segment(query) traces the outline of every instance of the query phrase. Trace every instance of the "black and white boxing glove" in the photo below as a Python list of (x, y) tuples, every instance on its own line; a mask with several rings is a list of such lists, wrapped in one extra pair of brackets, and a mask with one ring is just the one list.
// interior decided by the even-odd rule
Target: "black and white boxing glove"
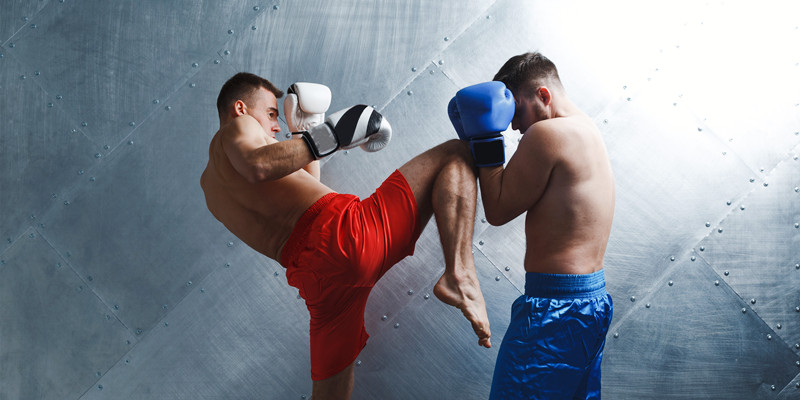
[(348, 149), (359, 146), (366, 151), (371, 152), (380, 150), (386, 146), (391, 138), (391, 127), (388, 121), (379, 113), (371, 107), (366, 105), (358, 105), (335, 112), (326, 118), (324, 122), (302, 133), (305, 141), (316, 159), (327, 156), (340, 149)]
[(331, 90), (326, 86), (321, 84), (305, 82), (298, 82), (291, 85), (287, 91), (287, 95), (284, 101), (284, 115), (290, 132), (304, 132), (323, 122), (331, 101)]

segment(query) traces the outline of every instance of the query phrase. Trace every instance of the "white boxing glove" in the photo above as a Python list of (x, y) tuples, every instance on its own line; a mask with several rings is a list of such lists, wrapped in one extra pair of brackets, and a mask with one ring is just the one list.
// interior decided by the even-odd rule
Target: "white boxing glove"
[(391, 137), (391, 127), (388, 121), (379, 113), (370, 106), (362, 105), (357, 105), (336, 112), (328, 117), (325, 122), (303, 133), (303, 137), (316, 159), (322, 158), (340, 149), (348, 149), (360, 146), (366, 151), (372, 152), (380, 150), (387, 145)]
[(290, 132), (302, 132), (307, 131), (323, 122), (331, 101), (331, 90), (326, 86), (321, 84), (304, 82), (298, 82), (291, 85), (287, 91), (287, 96), (284, 101), (284, 113)]

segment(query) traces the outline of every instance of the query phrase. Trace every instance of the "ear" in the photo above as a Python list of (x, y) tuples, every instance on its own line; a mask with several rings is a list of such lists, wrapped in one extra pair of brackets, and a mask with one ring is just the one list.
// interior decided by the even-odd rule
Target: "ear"
[(234, 104), (233, 107), (233, 111), (236, 116), (239, 116), (247, 114), (248, 112), (246, 104), (241, 100), (237, 100)]
[(547, 87), (541, 86), (537, 91), (537, 95), (538, 97), (543, 103), (546, 106), (550, 105), (550, 104), (552, 100), (552, 95), (550, 91)]

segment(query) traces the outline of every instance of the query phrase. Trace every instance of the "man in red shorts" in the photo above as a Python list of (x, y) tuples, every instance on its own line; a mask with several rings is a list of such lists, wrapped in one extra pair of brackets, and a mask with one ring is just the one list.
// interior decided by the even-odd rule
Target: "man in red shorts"
[(490, 347), (490, 330), (484, 302), (475, 271), (471, 248), (477, 192), (476, 175), (468, 146), (457, 140), (448, 141), (414, 158), (398, 169), (369, 197), (363, 200), (349, 194), (339, 194), (320, 182), (318, 159), (339, 150), (359, 146), (368, 151), (380, 150), (391, 138), (391, 128), (378, 112), (367, 106), (355, 106), (335, 113), (320, 123), (330, 101), (330, 91), (320, 84), (298, 83), (290, 87), (284, 108), (287, 123), (296, 138), (279, 142), (274, 135), (279, 132), (277, 100), (284, 94), (267, 80), (249, 73), (239, 73), (224, 84), (217, 100), (220, 128), (211, 141), (208, 166), (200, 178), (210, 212), (242, 241), (260, 253), (280, 262), (286, 269), (289, 284), (299, 289), (310, 312), (311, 370), (314, 399), (349, 399), (352, 392), (354, 379), (353, 363), (367, 340), (363, 316), (368, 295), (379, 278), (396, 263), (413, 253), (416, 241), (427, 222), (435, 215), (445, 259), (445, 272), (434, 287), (434, 294), (445, 303), (459, 308), (470, 322), (482, 346)]

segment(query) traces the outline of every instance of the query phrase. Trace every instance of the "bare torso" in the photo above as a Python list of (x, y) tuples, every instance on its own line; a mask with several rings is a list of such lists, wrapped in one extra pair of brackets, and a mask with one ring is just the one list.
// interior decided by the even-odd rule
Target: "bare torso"
[[(201, 185), (204, 192), (208, 210), (235, 235), (247, 245), (264, 255), (279, 261), (282, 249), (302, 214), (319, 198), (333, 191), (303, 169), (291, 173), (279, 179), (251, 182), (244, 178), (233, 166), (223, 147), (221, 136), (224, 130), (231, 128), (226, 126), (220, 129), (211, 141), (209, 152), (209, 162), (201, 177)], [(278, 142), (264, 133), (264, 145)]]
[(530, 272), (569, 274), (587, 274), (602, 269), (604, 256), (611, 229), (615, 202), (614, 180), (606, 149), (599, 131), (587, 116), (580, 114), (574, 116), (550, 119), (537, 123), (546, 125), (545, 134), (556, 136), (549, 151), (555, 159), (542, 196), (528, 209), (525, 224), (526, 238), (525, 271)]

